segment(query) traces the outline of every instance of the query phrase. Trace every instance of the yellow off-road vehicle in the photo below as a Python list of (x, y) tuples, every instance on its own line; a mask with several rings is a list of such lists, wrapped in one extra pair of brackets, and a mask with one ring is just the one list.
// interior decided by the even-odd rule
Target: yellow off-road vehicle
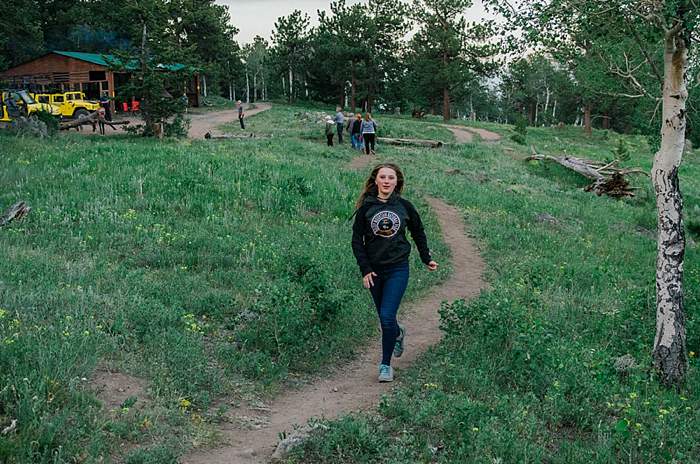
[(52, 105), (36, 102), (29, 93), (24, 90), (5, 89), (0, 92), (0, 122), (7, 123), (20, 116), (30, 117), (34, 114), (40, 111), (45, 111), (59, 118), (61, 113)]
[(84, 92), (75, 91), (62, 93), (39, 93), (33, 94), (35, 100), (44, 104), (48, 104), (57, 109), (61, 116), (68, 118), (79, 118), (87, 115), (99, 109), (100, 104), (96, 102), (87, 100)]

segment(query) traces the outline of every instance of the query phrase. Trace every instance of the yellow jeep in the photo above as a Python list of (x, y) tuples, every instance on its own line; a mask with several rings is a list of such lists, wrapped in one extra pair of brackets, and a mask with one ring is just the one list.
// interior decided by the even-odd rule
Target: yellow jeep
[(38, 93), (34, 94), (34, 98), (41, 103), (48, 104), (55, 108), (61, 116), (68, 118), (78, 118), (89, 114), (99, 109), (100, 105), (96, 102), (87, 100), (84, 92), (75, 91), (62, 93)]
[(56, 108), (51, 105), (37, 102), (24, 90), (5, 89), (0, 92), (0, 122), (9, 122), (18, 117), (23, 116), (28, 117), (40, 111), (45, 111), (57, 117), (60, 117), (60, 113)]

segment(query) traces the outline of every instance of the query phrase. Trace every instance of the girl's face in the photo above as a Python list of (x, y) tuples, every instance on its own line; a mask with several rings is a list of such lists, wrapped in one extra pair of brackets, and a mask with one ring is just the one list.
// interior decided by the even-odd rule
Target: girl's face
[(392, 168), (384, 167), (380, 168), (377, 174), (375, 182), (378, 188), (378, 192), (380, 197), (386, 198), (390, 196), (396, 188), (397, 182), (397, 177), (396, 173)]

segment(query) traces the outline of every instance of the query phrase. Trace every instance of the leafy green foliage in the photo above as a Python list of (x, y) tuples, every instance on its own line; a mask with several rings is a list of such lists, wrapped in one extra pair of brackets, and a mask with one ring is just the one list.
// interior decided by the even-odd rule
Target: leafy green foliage
[(48, 132), (51, 135), (55, 134), (59, 129), (59, 121), (57, 117), (53, 115), (48, 111), (40, 110), (33, 114), (37, 119), (45, 124)]
[[(461, 207), (488, 264), (486, 275), (492, 287), (474, 300), (446, 302), (439, 310), (446, 341), (422, 359), (416, 368), (397, 372), (402, 384), (381, 402), (376, 412), (325, 423), (329, 431), (315, 433), (293, 462), (325, 463), (340, 462), (614, 462), (630, 459), (635, 462), (693, 461), (700, 451), (694, 438), (700, 397), (694, 386), (698, 382), (697, 355), (700, 342), (697, 311), (688, 310), (688, 330), (691, 368), (687, 384), (679, 391), (663, 389), (650, 366), (649, 351), (654, 334), (654, 296), (655, 228), (654, 195), (645, 178), (637, 179), (638, 197), (624, 202), (589, 194), (577, 187), (578, 178), (565, 170), (534, 166), (524, 169), (521, 159), (529, 150), (507, 142), (503, 146), (468, 146), (417, 160), (406, 153), (394, 157), (402, 166), (420, 166), (420, 187)], [(586, 139), (577, 128), (529, 128), (528, 139), (540, 151), (604, 160), (618, 147), (617, 137), (606, 141), (599, 130)], [(681, 166), (681, 181), (686, 191), (689, 215), (696, 214), (700, 166), (694, 159)], [(644, 137), (621, 137), (629, 150), (630, 164), (649, 170), (653, 155)], [(615, 361), (627, 353), (637, 362), (625, 372), (616, 371)], [(689, 309), (695, 304), (695, 270), (686, 279)], [(687, 249), (687, 269), (693, 269), (699, 257), (696, 245)], [(450, 182), (437, 182), (449, 169), (472, 174), (450, 177)], [(556, 218), (557, 223), (539, 222), (537, 215), (546, 212)], [(481, 173), (482, 182), (473, 181)]]
[(527, 122), (525, 118), (521, 116), (516, 117), (514, 131), (515, 133), (509, 138), (520, 145), (525, 145), (527, 141), (526, 136), (527, 138)]

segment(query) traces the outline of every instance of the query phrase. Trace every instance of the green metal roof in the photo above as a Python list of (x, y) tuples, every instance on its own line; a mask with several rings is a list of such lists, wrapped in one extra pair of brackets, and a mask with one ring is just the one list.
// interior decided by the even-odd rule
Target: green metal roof
[(111, 64), (106, 61), (114, 62), (114, 55), (106, 55), (91, 53), (76, 52), (64, 51), (60, 51), (54, 50), (53, 53), (65, 56), (99, 65), (108, 67)]
[[(109, 67), (113, 64), (119, 64), (119, 59), (110, 54), (102, 54), (78, 52), (62, 51), (53, 50), (53, 53), (88, 62), (102, 66)], [(179, 71), (186, 68), (185, 64), (175, 63), (173, 64), (157, 64), (158, 68), (170, 71)], [(137, 68), (137, 63), (134, 62), (129, 64), (126, 68), (132, 70)]]

